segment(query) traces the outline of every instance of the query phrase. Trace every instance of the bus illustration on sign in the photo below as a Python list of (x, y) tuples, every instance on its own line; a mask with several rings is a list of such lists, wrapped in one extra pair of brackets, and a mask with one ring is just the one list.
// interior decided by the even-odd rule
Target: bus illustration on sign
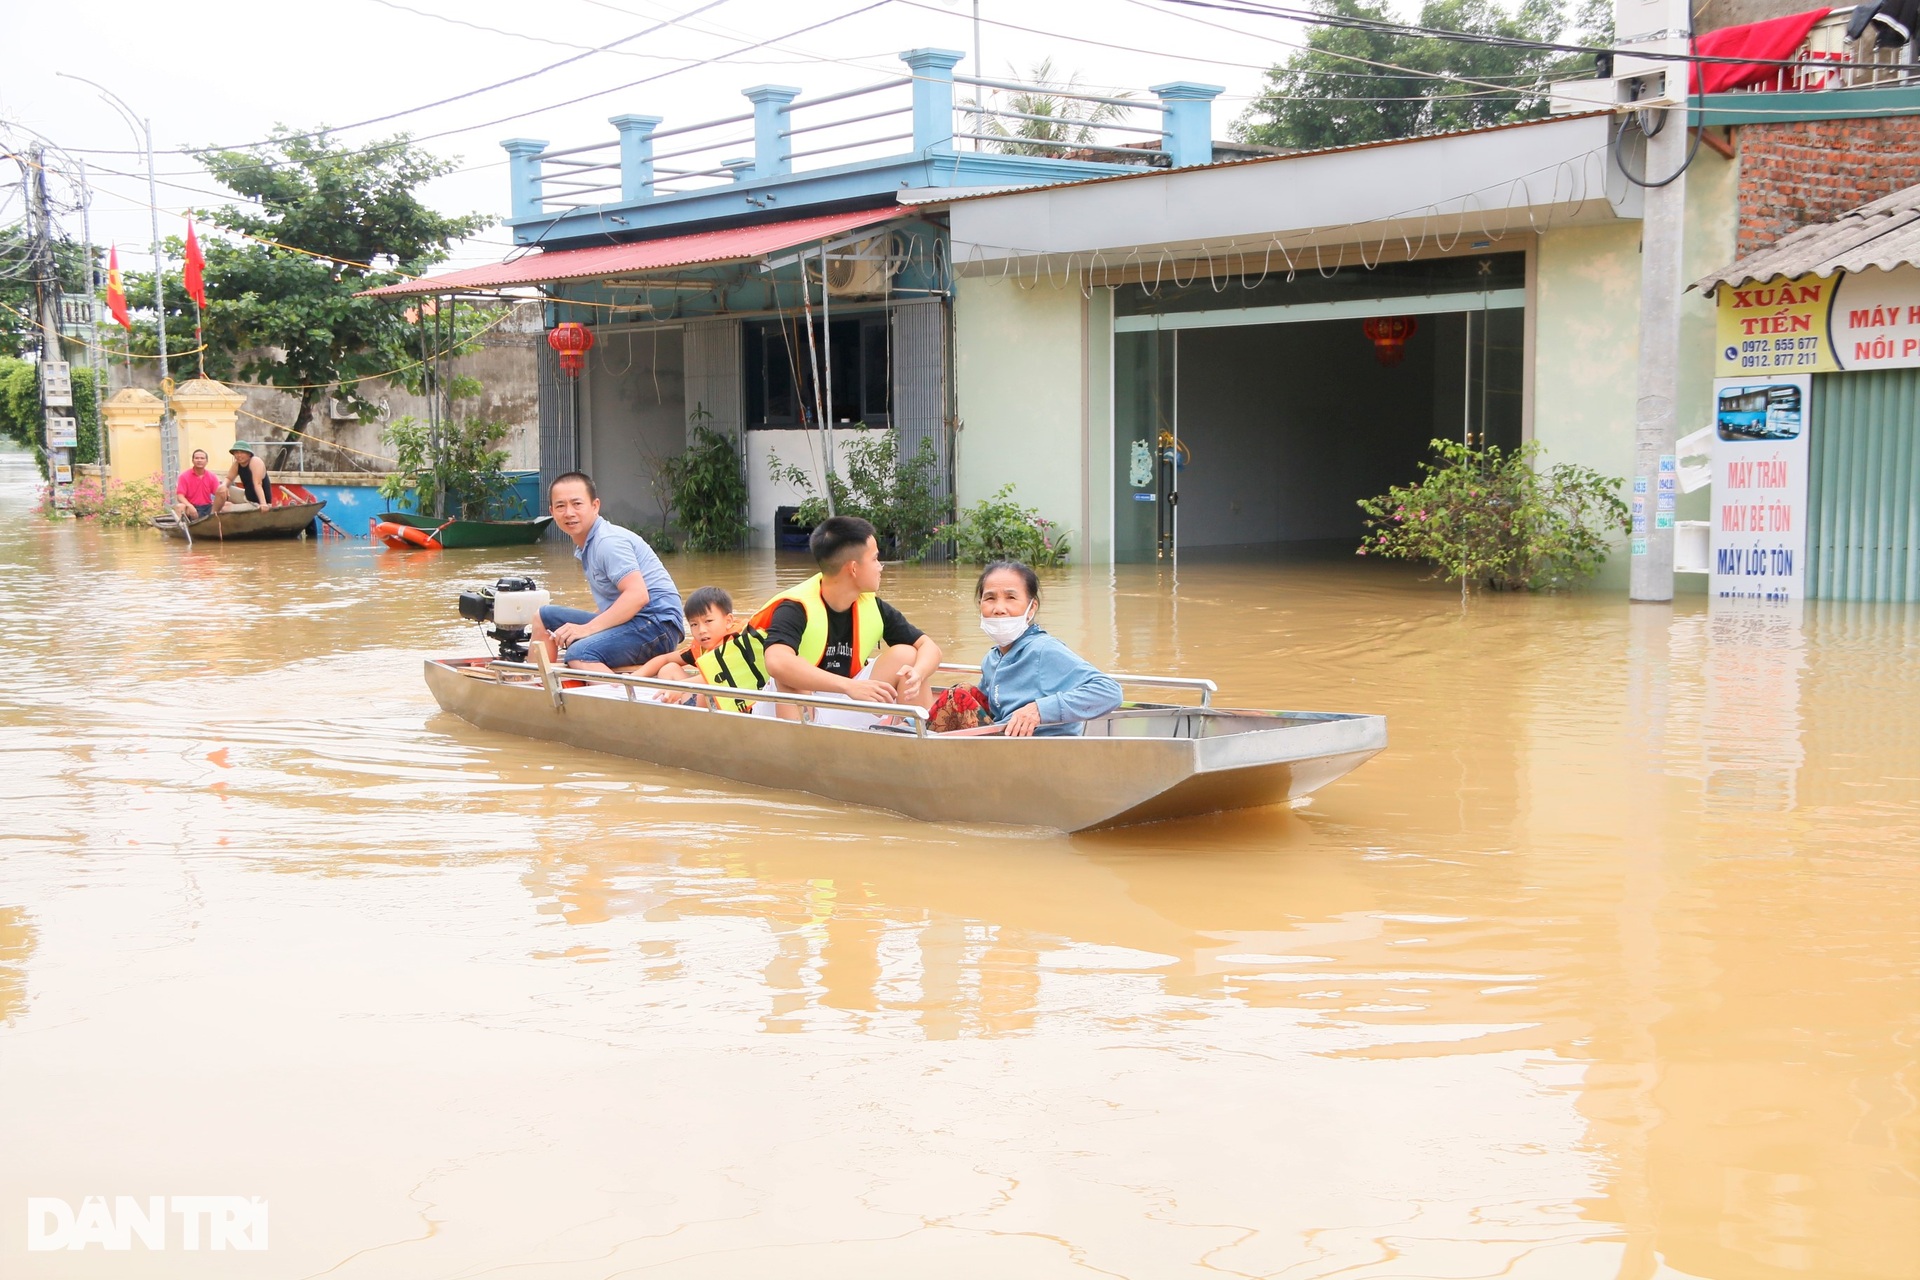
[(1803, 396), (1801, 388), (1794, 384), (1760, 384), (1725, 387), (1718, 393), (1716, 423), (1719, 438), (1728, 441), (1779, 441), (1796, 439), (1802, 432)]

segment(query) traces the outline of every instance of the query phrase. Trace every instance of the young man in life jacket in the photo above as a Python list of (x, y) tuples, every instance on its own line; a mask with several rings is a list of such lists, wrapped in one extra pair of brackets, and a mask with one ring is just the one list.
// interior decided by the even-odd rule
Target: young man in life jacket
[[(940, 647), (877, 594), (883, 570), (873, 525), (859, 517), (835, 516), (823, 521), (811, 535), (809, 548), (820, 570), (813, 578), (774, 597), (751, 619), (748, 627), (765, 635), (765, 669), (778, 691), (838, 695), (857, 702), (930, 706), (933, 695), (929, 680), (941, 659)], [(880, 723), (876, 716), (824, 711), (815, 715), (817, 721), (860, 726)], [(799, 708), (791, 705), (777, 708), (782, 718), (798, 718)]]

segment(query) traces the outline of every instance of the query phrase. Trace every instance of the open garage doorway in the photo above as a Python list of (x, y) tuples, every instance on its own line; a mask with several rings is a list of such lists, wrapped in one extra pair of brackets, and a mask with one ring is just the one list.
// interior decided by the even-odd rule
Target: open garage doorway
[[(1377, 314), (1411, 328), (1399, 350), (1370, 338), (1363, 313), (1308, 319), (1318, 308), (1263, 308), (1240, 313), (1248, 319), (1285, 311), (1303, 316), (1274, 323), (1198, 323), (1176, 314), (1168, 327), (1115, 332), (1115, 557), (1123, 561), (1210, 554), (1298, 555), (1353, 551), (1364, 527), (1357, 501), (1415, 479), (1435, 437), (1512, 448), (1522, 441), (1525, 313), (1520, 289), (1498, 295), (1464, 294), (1450, 311), (1441, 299), (1400, 300), (1430, 309), (1396, 318), (1395, 299), (1380, 299)], [(1389, 338), (1395, 326), (1375, 326)]]
[(1515, 448), (1522, 435), (1523, 312), (1515, 309), (1418, 315), (1398, 360), (1385, 364), (1355, 319), (1116, 334), (1118, 475), (1115, 536), (1116, 558), (1135, 561), (1171, 554), (1226, 550), (1304, 552), (1356, 545), (1363, 527), (1357, 501), (1413, 479), (1436, 437)]

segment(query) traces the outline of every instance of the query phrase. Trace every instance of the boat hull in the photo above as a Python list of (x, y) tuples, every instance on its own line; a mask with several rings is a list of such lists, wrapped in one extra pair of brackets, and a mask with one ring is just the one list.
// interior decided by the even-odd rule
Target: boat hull
[(937, 822), (1000, 823), (1073, 831), (1170, 819), (1287, 802), (1342, 776), (1385, 747), (1384, 717), (1150, 707), (1125, 711), (1095, 724), (1084, 738), (925, 737), (728, 714), (573, 689), (561, 691), (559, 709), (538, 682), (505, 683), (465, 672), (484, 670), (466, 658), (425, 662), (426, 683), (441, 708), (483, 729), (516, 734), (782, 790), (797, 791)]
[(327, 503), (317, 500), (311, 502), (286, 504), (270, 508), (223, 512), (200, 518), (184, 525), (171, 517), (157, 517), (152, 524), (166, 536), (185, 541), (224, 541), (297, 537), (312, 525)]
[(429, 541), (420, 542), (402, 537), (384, 538), (388, 545), (397, 549), (420, 547), (431, 549), (457, 549), (531, 545), (541, 540), (551, 522), (551, 515), (520, 521), (475, 521), (465, 520), (439, 521), (406, 512), (385, 512), (373, 518), (375, 523), (386, 523), (423, 532), (429, 535)]

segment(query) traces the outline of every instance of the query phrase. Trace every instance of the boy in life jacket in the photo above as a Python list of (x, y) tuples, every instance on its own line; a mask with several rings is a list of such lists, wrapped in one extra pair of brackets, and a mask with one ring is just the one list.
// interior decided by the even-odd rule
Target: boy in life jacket
[[(688, 595), (685, 603), (688, 643), (680, 650), (660, 655), (637, 670), (636, 674), (659, 679), (723, 685), (751, 692), (765, 687), (764, 638), (756, 632), (739, 627), (730, 593), (716, 586), (702, 586)], [(721, 699), (721, 711), (749, 712), (754, 704), (744, 699)], [(661, 691), (652, 695), (662, 702), (691, 703), (695, 694), (677, 695)]]
[[(764, 634), (766, 670), (779, 691), (834, 695), (865, 703), (931, 705), (933, 693), (929, 680), (941, 660), (941, 648), (877, 594), (883, 570), (873, 525), (859, 517), (837, 516), (826, 519), (813, 532), (808, 546), (821, 572), (772, 598), (749, 622), (749, 627)], [(863, 727), (880, 723), (879, 717), (819, 710), (815, 721)], [(784, 704), (774, 712), (784, 718), (799, 718), (799, 707)]]

